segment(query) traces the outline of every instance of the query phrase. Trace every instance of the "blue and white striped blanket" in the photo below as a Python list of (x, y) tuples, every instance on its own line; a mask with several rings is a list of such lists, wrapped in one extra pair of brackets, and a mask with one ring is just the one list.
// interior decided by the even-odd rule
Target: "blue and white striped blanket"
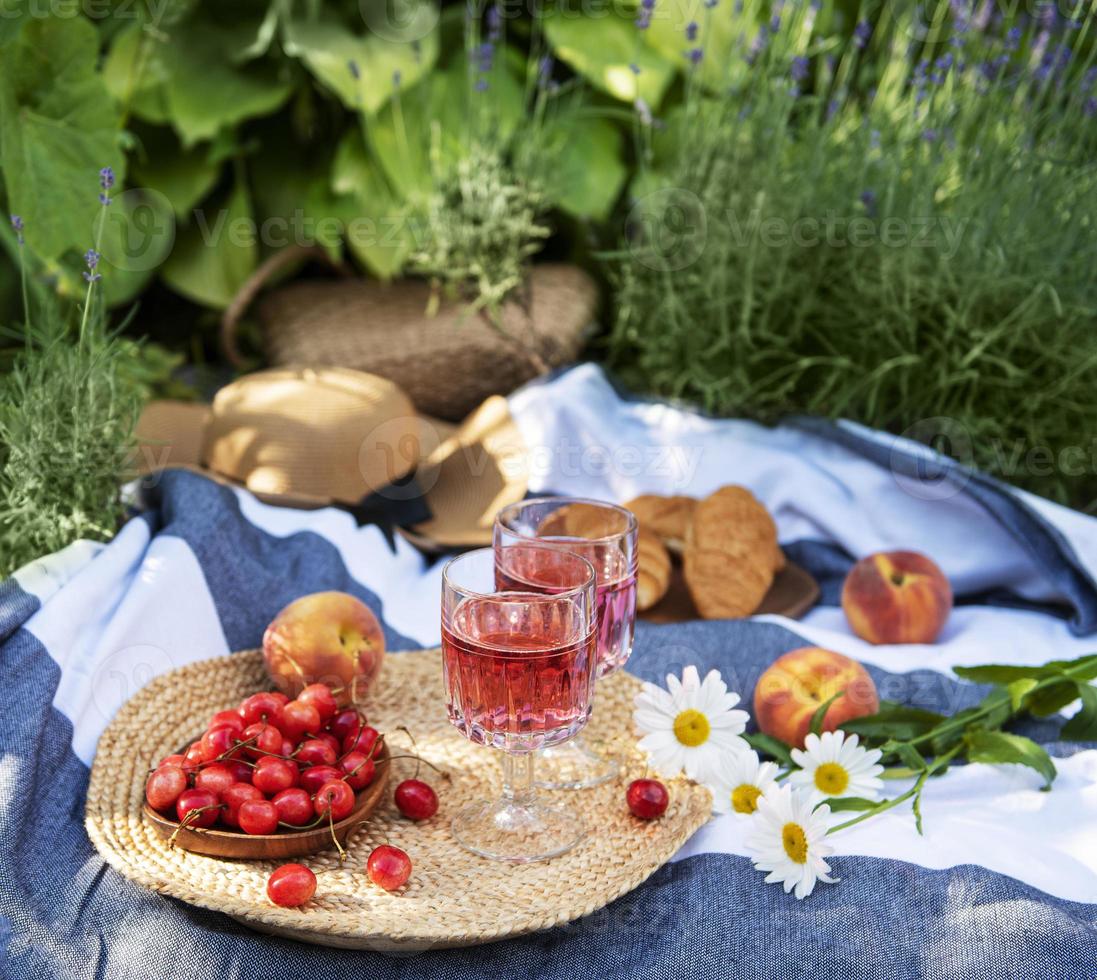
[[(0, 976), (23, 978), (145, 978), (496, 977), (550, 978), (861, 977), (1097, 978), (1097, 748), (1057, 742), (1057, 723), (1033, 724), (1025, 733), (1047, 743), (1060, 772), (1052, 793), (1041, 793), (1037, 774), (1019, 768), (969, 764), (931, 782), (924, 799), (925, 837), (919, 837), (908, 812), (893, 811), (837, 836), (833, 869), (843, 879), (800, 902), (763, 883), (744, 855), (741, 824), (717, 817), (644, 886), (603, 911), (567, 927), (479, 949), (428, 952), (409, 958), (319, 949), (254, 934), (227, 918), (141, 890), (110, 869), (95, 852), (83, 829), (84, 794), (98, 736), (121, 704), (153, 676), (192, 661), (258, 645), (264, 625), (289, 599), (332, 587), (358, 594), (382, 616), (391, 650), (433, 645), (438, 641), (439, 570), (400, 540), (393, 553), (380, 532), (337, 510), (305, 512), (273, 508), (187, 472), (165, 474), (148, 512), (130, 522), (109, 546), (78, 545), (28, 567), (0, 586)], [(688, 663), (717, 668), (748, 703), (755, 678), (778, 654), (810, 641), (863, 660), (887, 697), (952, 711), (977, 699), (981, 690), (950, 675), (954, 665), (993, 662), (1034, 663), (1097, 651), (1097, 521), (963, 472), (913, 446), (857, 428), (798, 421), (771, 431), (745, 422), (712, 420), (662, 404), (625, 400), (594, 367), (584, 366), (511, 396), (511, 409), (531, 450), (533, 487), (623, 500), (641, 492), (704, 494), (725, 482), (748, 484), (775, 513), (783, 545), (824, 582), (824, 603), (799, 623), (775, 618), (640, 628), (630, 671), (654, 681)], [(926, 551), (945, 568), (961, 601), (938, 645), (872, 648), (851, 636), (834, 596), (851, 557), (898, 546)]]

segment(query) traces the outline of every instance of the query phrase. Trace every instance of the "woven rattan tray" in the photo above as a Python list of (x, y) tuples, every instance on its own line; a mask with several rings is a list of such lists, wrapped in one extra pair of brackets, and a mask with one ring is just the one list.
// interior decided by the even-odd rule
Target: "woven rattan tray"
[[(438, 650), (390, 655), (364, 709), (373, 725), (391, 734), (390, 747), (404, 748), (397, 725), (406, 725), (416, 736), (420, 755), (451, 774), (448, 782), (426, 769), (426, 776), (439, 791), (440, 810), (431, 820), (416, 824), (400, 816), (389, 794), (370, 820), (348, 838), (349, 859), (342, 867), (334, 851), (304, 859), (320, 875), (316, 896), (303, 909), (278, 909), (265, 898), (265, 882), (276, 861), (225, 861), (171, 848), (142, 817), (143, 787), (148, 768), (203, 726), (214, 711), (231, 707), (247, 695), (268, 686), (257, 650), (190, 665), (155, 679), (124, 706), (101, 737), (91, 773), (86, 818), (89, 837), (111, 866), (137, 883), (195, 905), (221, 911), (259, 930), (320, 945), (401, 952), (490, 942), (563, 924), (599, 909), (638, 886), (671, 857), (710, 816), (710, 792), (681, 780), (670, 784), (671, 805), (661, 819), (648, 823), (632, 817), (624, 802), (625, 781), (642, 773), (631, 732), (632, 699), (641, 686), (635, 678), (620, 672), (600, 682), (589, 737), (626, 762), (621, 778), (591, 790), (545, 794), (576, 808), (591, 829), (590, 838), (570, 853), (548, 862), (519, 866), (491, 862), (466, 853), (450, 836), (449, 819), (465, 803), (498, 795), (500, 771), (498, 753), (468, 743), (446, 721)], [(390, 894), (371, 884), (363, 873), (366, 856), (380, 842), (403, 847), (415, 866), (409, 883)], [(414, 761), (394, 761), (390, 786), (412, 774)]]

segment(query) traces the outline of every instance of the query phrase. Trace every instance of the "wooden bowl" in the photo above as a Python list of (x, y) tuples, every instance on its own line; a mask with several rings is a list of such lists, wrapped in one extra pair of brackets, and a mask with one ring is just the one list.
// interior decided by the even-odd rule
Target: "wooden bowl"
[[(332, 829), (327, 823), (304, 831), (285, 831), (270, 835), (249, 835), (239, 831), (187, 827), (179, 831), (179, 822), (156, 811), (144, 802), (143, 815), (162, 838), (169, 838), (178, 831), (174, 844), (187, 851), (215, 857), (249, 860), (276, 860), (307, 855), (332, 847)], [(381, 801), (387, 784), (389, 752), (387, 746), (383, 745), (376, 757), (376, 774), (372, 783), (356, 795), (355, 808), (349, 816), (334, 824), (334, 834), (343, 845), (351, 831), (369, 818)]]

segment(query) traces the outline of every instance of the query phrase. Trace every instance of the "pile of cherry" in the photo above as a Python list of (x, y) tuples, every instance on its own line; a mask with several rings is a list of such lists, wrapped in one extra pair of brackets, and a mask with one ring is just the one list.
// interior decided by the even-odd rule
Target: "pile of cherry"
[[(306, 830), (322, 825), (333, 825), (353, 813), (357, 793), (372, 784), (383, 737), (354, 706), (341, 709), (330, 687), (320, 683), (305, 687), (293, 701), (280, 692), (261, 692), (247, 697), (237, 709), (214, 713), (204, 734), (181, 754), (167, 755), (147, 779), (145, 794), (149, 806), (161, 813), (176, 816), (182, 828), (206, 829), (216, 827), (255, 836)], [(404, 851), (383, 844), (372, 853), (366, 867), (372, 881), (389, 890), (402, 886), (411, 874), (411, 863)], [(408, 778), (395, 787), (394, 802), (403, 815), (414, 820), (428, 819), (438, 810), (438, 798), (428, 783)], [(300, 865), (287, 865), (273, 873), (267, 892), (276, 904), (301, 904), (312, 895), (301, 896), (308, 882), (294, 869), (309, 870)]]

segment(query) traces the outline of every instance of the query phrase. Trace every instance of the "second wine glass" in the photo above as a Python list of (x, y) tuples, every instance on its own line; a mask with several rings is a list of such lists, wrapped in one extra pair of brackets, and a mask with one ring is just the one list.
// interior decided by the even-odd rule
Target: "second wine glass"
[[(519, 543), (535, 543), (579, 555), (594, 567), (596, 586), (598, 677), (603, 677), (622, 667), (631, 655), (635, 625), (638, 527), (635, 516), (629, 510), (607, 502), (584, 498), (546, 497), (520, 501), (501, 510), (496, 516), (493, 533), (499, 584), (541, 592), (553, 592), (553, 584), (541, 576), (525, 575), (511, 560), (504, 575), (499, 557), (503, 549)], [(539, 786), (553, 789), (597, 786), (617, 775), (618, 763), (593, 751), (578, 736), (564, 744), (546, 749)]]

